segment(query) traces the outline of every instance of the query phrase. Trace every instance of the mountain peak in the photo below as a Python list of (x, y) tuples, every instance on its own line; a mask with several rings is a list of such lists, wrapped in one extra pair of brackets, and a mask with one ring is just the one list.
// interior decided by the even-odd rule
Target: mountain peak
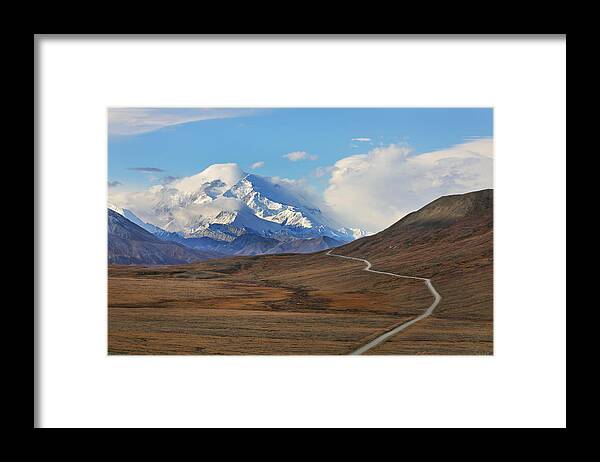
[(204, 184), (209, 183), (220, 182), (224, 188), (228, 189), (241, 180), (247, 174), (235, 163), (224, 163), (222, 164), (215, 164), (211, 165), (199, 173), (193, 176), (187, 177), (173, 183), (173, 187), (181, 191), (190, 193), (198, 190)]
[(220, 164), (213, 164), (208, 167), (200, 173), (200, 174), (213, 179), (220, 179), (228, 183), (234, 184), (247, 174), (241, 169), (237, 163), (222, 163)]
[(355, 230), (344, 228), (322, 212), (320, 208), (301, 192), (293, 180), (247, 174), (236, 163), (212, 164), (201, 172), (166, 185), (161, 185), (150, 188), (135, 200), (143, 206), (126, 202), (109, 206), (135, 223), (154, 233), (168, 232), (177, 233), (187, 238), (207, 236), (222, 238), (237, 236), (246, 232), (252, 232), (271, 237), (278, 236), (284, 240), (291, 236), (298, 238), (311, 238), (324, 235), (346, 242), (358, 237)]

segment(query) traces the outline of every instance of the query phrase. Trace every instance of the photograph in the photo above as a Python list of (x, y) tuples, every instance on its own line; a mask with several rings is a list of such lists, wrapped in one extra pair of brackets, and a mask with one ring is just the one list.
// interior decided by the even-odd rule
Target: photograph
[(566, 34), (216, 34), (34, 34), (34, 429), (370, 429), (566, 429)]
[(107, 112), (107, 155), (108, 355), (494, 355), (494, 108), (486, 107), (108, 107)]

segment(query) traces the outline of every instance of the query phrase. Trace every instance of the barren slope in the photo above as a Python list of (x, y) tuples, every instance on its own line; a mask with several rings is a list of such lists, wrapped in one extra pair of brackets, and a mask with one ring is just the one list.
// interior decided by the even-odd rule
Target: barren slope
[(378, 234), (364, 238), (337, 249), (335, 253), (369, 259), (374, 267), (381, 270), (430, 278), (443, 299), (431, 317), (376, 348), (371, 353), (394, 353), (459, 354), (467, 352), (479, 354), (492, 354), (493, 330), (493, 190), (488, 189), (460, 195), (444, 196), (413, 213)]

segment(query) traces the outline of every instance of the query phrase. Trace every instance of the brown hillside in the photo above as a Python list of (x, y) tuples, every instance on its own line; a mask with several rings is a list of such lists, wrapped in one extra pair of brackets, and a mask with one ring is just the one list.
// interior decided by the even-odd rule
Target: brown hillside
[[(471, 326), (482, 333), (477, 336), (485, 339), (484, 350), (491, 353), (492, 342), (493, 294), (493, 190), (488, 189), (460, 195), (445, 196), (410, 214), (380, 233), (353, 242), (337, 249), (335, 253), (369, 259), (376, 269), (408, 275), (430, 278), (443, 299), (432, 316), (372, 351), (373, 353), (396, 352), (413, 352), (422, 332), (425, 338), (440, 338), (440, 347), (428, 347), (428, 351), (442, 353), (445, 347), (441, 339), (452, 338), (453, 329), (464, 330)], [(434, 331), (444, 325), (442, 334)]]

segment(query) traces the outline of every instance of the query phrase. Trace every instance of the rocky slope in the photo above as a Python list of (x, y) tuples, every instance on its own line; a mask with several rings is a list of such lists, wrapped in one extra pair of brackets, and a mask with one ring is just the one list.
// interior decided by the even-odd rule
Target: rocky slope
[(108, 264), (174, 264), (189, 263), (222, 256), (215, 252), (203, 252), (189, 248), (177, 243), (163, 241), (118, 213), (108, 209)]

